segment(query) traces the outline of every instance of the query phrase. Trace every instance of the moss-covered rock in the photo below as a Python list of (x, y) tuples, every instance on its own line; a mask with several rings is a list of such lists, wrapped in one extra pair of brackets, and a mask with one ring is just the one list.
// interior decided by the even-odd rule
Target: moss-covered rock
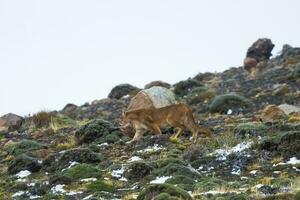
[(247, 123), (242, 123), (237, 125), (234, 129), (234, 133), (241, 136), (261, 136), (266, 135), (267, 127), (263, 124), (261, 123), (249, 122)]
[[(93, 120), (86, 124), (82, 126), (76, 131), (75, 136), (77, 139), (79, 144), (94, 142), (96, 140), (102, 139), (106, 137), (111, 142), (116, 141), (116, 137), (119, 133), (120, 134), (117, 127), (113, 126), (113, 124), (107, 121), (100, 119), (95, 119), (97, 120)], [(108, 136), (112, 134), (116, 135), (114, 136)], [(103, 142), (105, 141), (101, 141), (99, 142)]]
[(153, 169), (154, 168), (147, 163), (142, 161), (137, 161), (130, 164), (125, 172), (124, 176), (130, 180), (140, 180), (146, 176), (150, 174)]
[(11, 161), (9, 163), (8, 167), (8, 171), (10, 174), (14, 174), (19, 172), (20, 171), (24, 170), (28, 170), (32, 172), (36, 172), (40, 170), (41, 169), (41, 165), (39, 163), (37, 159), (30, 157), (24, 154), (22, 154), (16, 157)]
[(102, 155), (94, 152), (89, 149), (85, 148), (74, 148), (76, 149), (66, 150), (68, 151), (53, 154), (47, 157), (43, 163), (43, 167), (47, 170), (52, 171), (61, 170), (69, 166), (71, 162), (75, 161), (81, 163), (98, 163), (102, 161), (103, 159)]
[(178, 197), (173, 197), (167, 193), (162, 193), (158, 195), (153, 199), (156, 200), (178, 200)]
[(63, 171), (61, 174), (61, 175), (66, 177), (74, 181), (86, 178), (96, 178), (100, 176), (101, 176), (101, 170), (96, 167), (92, 166), (88, 164), (79, 164), (77, 165), (76, 165)]
[(229, 109), (236, 112), (241, 112), (250, 107), (251, 103), (251, 102), (244, 97), (236, 94), (234, 93), (228, 93), (230, 94), (219, 95), (215, 97), (209, 106), (209, 108), (210, 112), (215, 113), (227, 113)]
[(214, 177), (201, 177), (197, 182), (195, 186), (195, 190), (201, 191), (206, 192), (204, 191), (214, 190), (218, 188), (227, 186), (227, 182), (218, 178)]
[(205, 155), (205, 149), (204, 151), (203, 146), (199, 145), (192, 145), (188, 147), (184, 152), (182, 156), (183, 159), (189, 162), (192, 162), (199, 159)]
[(294, 156), (296, 157), (300, 157), (300, 145), (299, 147), (300, 139), (300, 132), (298, 131), (288, 131), (290, 132), (277, 133), (279, 134), (275, 136), (267, 137), (263, 138), (259, 145), (259, 149), (261, 149), (271, 151), (278, 155), (281, 155), (285, 157), (285, 158), (289, 158)]
[(29, 140), (26, 139), (22, 140), (9, 146), (8, 149), (7, 149), (10, 155), (14, 155), (15, 156), (25, 153), (25, 154), (35, 150), (41, 149), (43, 146), (39, 143), (33, 140)]
[(215, 92), (211, 90), (210, 90), (206, 87), (198, 87), (193, 89), (187, 94), (187, 95), (185, 99), (190, 104), (195, 104), (202, 103), (211, 99), (215, 96)]
[(300, 78), (300, 63), (298, 63), (295, 67), (292, 73), (292, 77), (296, 79), (299, 78)]
[(174, 176), (170, 178), (165, 182), (172, 185), (175, 185), (185, 190), (189, 190), (190, 191), (192, 190), (195, 183), (194, 179), (192, 179), (186, 176), (182, 175), (178, 175)]
[(92, 192), (102, 191), (111, 192), (109, 193), (113, 192), (113, 188), (112, 186), (108, 184), (103, 182), (104, 181), (96, 180), (98, 181), (94, 181), (88, 184), (87, 187), (87, 191)]
[(183, 175), (191, 178), (195, 178), (199, 177), (199, 173), (193, 169), (192, 169), (187, 166), (182, 165), (180, 164), (174, 163), (170, 163), (164, 167), (160, 169), (155, 170), (155, 172), (154, 173), (159, 176), (168, 176)]
[(109, 98), (114, 99), (119, 99), (123, 97), (123, 96), (130, 95), (132, 96), (136, 94), (140, 91), (140, 89), (136, 87), (129, 84), (122, 84), (115, 86), (111, 91), (108, 96)]
[(196, 80), (192, 79), (188, 79), (188, 80), (177, 82), (179, 83), (174, 84), (174, 93), (179, 96), (183, 96), (186, 95), (194, 88), (203, 86), (203, 84)]
[(137, 198), (137, 200), (151, 200), (156, 198), (157, 197), (161, 198), (160, 194), (165, 193), (165, 195), (162, 195), (166, 197), (166, 194), (170, 195), (168, 196), (167, 196), (170, 200), (171, 197), (174, 198), (185, 200), (190, 200), (192, 199), (190, 195), (185, 191), (177, 187), (173, 186), (169, 184), (157, 184), (153, 185), (150, 185), (145, 189), (141, 192)]

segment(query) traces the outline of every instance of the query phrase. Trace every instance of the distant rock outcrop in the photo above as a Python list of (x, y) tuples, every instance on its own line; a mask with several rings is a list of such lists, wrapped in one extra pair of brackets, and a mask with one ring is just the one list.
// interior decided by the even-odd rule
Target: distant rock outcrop
[(246, 58), (244, 60), (244, 68), (254, 76), (256, 75), (256, 72), (262, 70), (262, 69), (267, 67), (270, 63), (268, 61), (272, 54), (271, 52), (274, 47), (274, 45), (270, 39), (264, 38), (260, 38), (262, 39), (259, 39), (251, 45), (248, 49), (246, 54)]

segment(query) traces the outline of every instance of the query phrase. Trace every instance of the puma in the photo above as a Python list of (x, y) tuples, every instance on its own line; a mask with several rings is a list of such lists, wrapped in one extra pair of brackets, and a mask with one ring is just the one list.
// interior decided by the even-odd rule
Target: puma
[(198, 132), (206, 136), (211, 136), (211, 132), (207, 129), (201, 127), (197, 125), (195, 121), (193, 116), (192, 111), (188, 105), (181, 103), (180, 104), (176, 104), (160, 108), (154, 108), (133, 110), (124, 112), (123, 113), (121, 118), (122, 124), (128, 124), (132, 123), (135, 130), (135, 134), (133, 138), (130, 142), (136, 141), (141, 138), (146, 129), (156, 134), (161, 134), (161, 128), (168, 127), (173, 127), (179, 129), (173, 137), (176, 138), (186, 129), (193, 133), (192, 138), (195, 142), (198, 136)]

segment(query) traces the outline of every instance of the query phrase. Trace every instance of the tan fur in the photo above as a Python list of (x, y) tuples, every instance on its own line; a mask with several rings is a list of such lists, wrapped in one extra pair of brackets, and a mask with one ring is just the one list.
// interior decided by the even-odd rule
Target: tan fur
[(193, 133), (192, 139), (195, 141), (199, 133), (203, 134), (210, 137), (210, 131), (204, 128), (199, 127), (195, 122), (191, 109), (185, 104), (176, 104), (156, 109), (158, 108), (141, 109), (124, 112), (122, 118), (123, 123), (133, 123), (136, 132), (134, 138), (130, 141), (134, 141), (138, 139), (142, 136), (143, 132), (141, 129), (149, 130), (155, 134), (161, 134), (161, 128), (166, 127), (171, 127), (178, 128), (178, 130), (174, 137), (176, 138), (186, 129)]

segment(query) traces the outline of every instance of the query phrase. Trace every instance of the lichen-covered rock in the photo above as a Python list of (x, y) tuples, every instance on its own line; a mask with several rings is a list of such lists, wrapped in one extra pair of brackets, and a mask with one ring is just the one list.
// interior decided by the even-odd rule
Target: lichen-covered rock
[(146, 176), (150, 174), (153, 169), (154, 168), (147, 163), (142, 161), (137, 161), (131, 164), (130, 164), (125, 172), (125, 177), (131, 180), (137, 181), (142, 179)]
[(53, 171), (60, 170), (69, 167), (72, 162), (85, 163), (98, 163), (102, 161), (103, 159), (102, 155), (94, 152), (89, 149), (85, 148), (77, 148), (69, 150), (53, 154), (47, 157), (43, 163), (43, 168)]
[(182, 189), (179, 188), (171, 185), (169, 184), (156, 184), (154, 185), (150, 185), (145, 189), (141, 192), (137, 198), (137, 200), (152, 200), (154, 197), (154, 200), (157, 196), (157, 199), (159, 195), (163, 193), (167, 194), (172, 197), (174, 197), (178, 199), (187, 200), (191, 200), (192, 198), (187, 192)]
[(121, 84), (116, 86), (111, 90), (111, 91), (108, 96), (110, 98), (115, 99), (119, 99), (127, 95), (133, 96), (140, 91), (140, 89), (136, 87), (129, 84)]
[(251, 106), (251, 102), (244, 97), (236, 94), (234, 93), (228, 93), (230, 94), (219, 95), (215, 97), (209, 106), (210, 112), (215, 113), (220, 113), (225, 114), (229, 112), (230, 109), (232, 111), (230, 112), (236, 113), (245, 112), (247, 108), (248, 108)]
[(149, 83), (144, 86), (145, 89), (148, 89), (152, 87), (157, 86), (163, 87), (169, 89), (171, 88), (171, 85), (168, 83), (161, 81), (153, 81)]
[(278, 106), (274, 105), (267, 105), (263, 110), (260, 116), (260, 119), (264, 122), (277, 122), (283, 120), (287, 118), (287, 116), (284, 112), (284, 111), (279, 108)]
[(8, 166), (8, 171), (10, 174), (14, 174), (19, 172), (23, 170), (28, 170), (31, 172), (36, 172), (40, 170), (41, 168), (41, 164), (39, 164), (38, 160), (35, 158), (30, 157), (24, 154), (22, 154), (18, 156), (11, 161), (10, 162)]
[(90, 143), (102, 138), (108, 137), (109, 141), (111, 142), (116, 141), (109, 138), (109, 135), (114, 134), (117, 136), (118, 136), (119, 130), (118, 132), (119, 129), (109, 122), (101, 119), (95, 119), (97, 120), (93, 120), (86, 124), (82, 126), (75, 132), (75, 136), (77, 139), (79, 144), (88, 143)]
[(0, 129), (5, 127), (6, 127), (10, 130), (14, 130), (19, 129), (24, 121), (24, 118), (15, 114), (11, 113), (9, 113), (0, 117)]
[(182, 96), (186, 95), (194, 88), (198, 87), (202, 87), (203, 85), (202, 83), (194, 79), (186, 79), (188, 80), (177, 82), (179, 83), (174, 84), (174, 93), (177, 95), (182, 97)]

